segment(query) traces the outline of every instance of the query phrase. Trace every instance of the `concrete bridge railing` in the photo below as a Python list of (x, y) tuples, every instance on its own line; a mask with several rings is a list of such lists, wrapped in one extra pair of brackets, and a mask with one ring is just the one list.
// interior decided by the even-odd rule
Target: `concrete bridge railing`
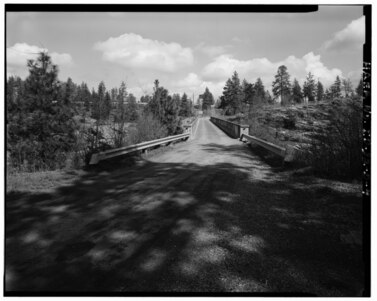
[(244, 125), (235, 123), (222, 119), (214, 117), (211, 117), (211, 121), (230, 136), (234, 138), (238, 138), (242, 141), (246, 140), (251, 143), (256, 144), (281, 157), (284, 159), (284, 162), (289, 162), (293, 161), (297, 158), (301, 151), (295, 146), (291, 146), (289, 145), (285, 148), (279, 146), (267, 141), (261, 139), (254, 136), (249, 135), (249, 125)]
[(249, 125), (243, 124), (239, 124), (222, 119), (215, 117), (211, 117), (210, 120), (217, 126), (233, 138), (240, 138), (242, 134), (249, 134)]
[(267, 141), (261, 139), (247, 134), (243, 134), (240, 138), (241, 142), (245, 140), (251, 143), (257, 144), (258, 145), (269, 151), (274, 153), (279, 156), (283, 158), (284, 162), (291, 162), (297, 159), (301, 152), (299, 148), (296, 146), (288, 145), (284, 148)]

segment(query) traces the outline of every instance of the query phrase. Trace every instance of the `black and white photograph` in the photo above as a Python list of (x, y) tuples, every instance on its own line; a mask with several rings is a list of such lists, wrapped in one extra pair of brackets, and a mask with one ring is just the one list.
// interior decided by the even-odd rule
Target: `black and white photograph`
[(3, 296), (133, 296), (362, 297), (371, 297), (371, 38), (372, 4), (353, 4), (266, 4), (21, 4), (9, 3), (4, 5), (5, 36), (4, 57), (4, 187), (4, 287)]

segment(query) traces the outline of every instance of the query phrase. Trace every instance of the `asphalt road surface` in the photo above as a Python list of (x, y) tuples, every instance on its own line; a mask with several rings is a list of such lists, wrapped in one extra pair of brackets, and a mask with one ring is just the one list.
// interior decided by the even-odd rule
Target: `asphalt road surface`
[[(81, 178), (73, 185), (59, 188), (52, 192), (36, 194), (19, 194), (8, 196), (6, 210), (6, 291), (67, 292), (202, 292), (304, 293), (326, 296), (358, 295), (363, 287), (363, 264), (359, 241), (341, 240), (343, 222), (341, 212), (334, 218), (335, 209), (331, 210), (331, 200), (345, 200), (339, 193), (318, 184), (317, 190), (307, 189), (307, 183), (288, 179), (251, 152), (245, 144), (229, 137), (207, 119), (202, 117), (198, 122), (194, 139), (174, 145), (168, 150), (152, 156), (135, 166), (89, 173)], [(356, 216), (361, 218), (361, 209), (353, 199), (349, 199)]]

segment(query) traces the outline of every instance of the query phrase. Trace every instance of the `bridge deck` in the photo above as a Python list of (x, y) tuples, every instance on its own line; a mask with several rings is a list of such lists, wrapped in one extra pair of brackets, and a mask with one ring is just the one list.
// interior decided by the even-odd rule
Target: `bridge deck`
[[(174, 146), (173, 150), (151, 157), (144, 165), (84, 176), (72, 187), (62, 187), (56, 193), (28, 196), (24, 209), (13, 209), (12, 204), (8, 205), (7, 250), (7, 274), (13, 277), (8, 282), (8, 287), (15, 290), (40, 291), (133, 291), (178, 291), (217, 292), (228, 291), (271, 292), (306, 292), (320, 295), (339, 294), (356, 294), (362, 286), (360, 267), (362, 263), (361, 253), (356, 252), (358, 245), (349, 246), (341, 243), (337, 232), (331, 232), (332, 226), (328, 223), (341, 224), (343, 220), (322, 206), (313, 205), (320, 197), (312, 191), (308, 191), (304, 183), (292, 183), (255, 157), (239, 140), (230, 138), (205, 118), (199, 121), (195, 139)], [(361, 214), (360, 208), (354, 205), (355, 215)], [(18, 220), (12, 224), (8, 220)]]
[(233, 168), (247, 170), (248, 168), (253, 169), (253, 173), (260, 173), (259, 177), (262, 178), (266, 176), (274, 176), (269, 171), (268, 166), (263, 166), (259, 159), (255, 156), (237, 139), (230, 138), (225, 133), (206, 118), (203, 118), (198, 121), (198, 127), (194, 136), (194, 139), (189, 141), (188, 143), (178, 145), (173, 152), (168, 152), (150, 159), (152, 162), (169, 163), (190, 163), (202, 166), (213, 166), (217, 164), (231, 164)]

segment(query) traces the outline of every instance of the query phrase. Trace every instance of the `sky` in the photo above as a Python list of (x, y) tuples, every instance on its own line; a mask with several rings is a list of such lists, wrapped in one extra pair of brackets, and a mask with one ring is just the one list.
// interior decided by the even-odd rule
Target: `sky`
[(295, 77), (302, 85), (309, 71), (327, 87), (333, 83), (337, 75), (350, 79), (356, 88), (362, 72), (362, 49), (365, 38), (365, 23), (362, 6), (338, 6), (319, 6), (318, 12), (304, 13), (163, 13), (55, 12), (6, 12), (6, 33), (7, 75), (17, 75), (25, 79), (28, 73), (26, 65), (27, 59), (34, 59), (39, 50), (48, 50), (54, 63), (59, 66), (59, 79), (65, 82), (69, 76), (76, 83), (86, 82), (90, 88), (97, 88), (100, 81), (104, 81), (107, 88), (119, 87), (121, 81), (125, 81), (129, 92), (138, 97), (152, 93), (155, 78), (171, 93), (185, 93), (196, 99), (208, 87), (216, 98), (220, 96), (226, 81), (236, 70), (241, 80), (245, 79), (253, 84), (259, 76), (269, 91), (279, 65), (286, 65), (292, 81)]

